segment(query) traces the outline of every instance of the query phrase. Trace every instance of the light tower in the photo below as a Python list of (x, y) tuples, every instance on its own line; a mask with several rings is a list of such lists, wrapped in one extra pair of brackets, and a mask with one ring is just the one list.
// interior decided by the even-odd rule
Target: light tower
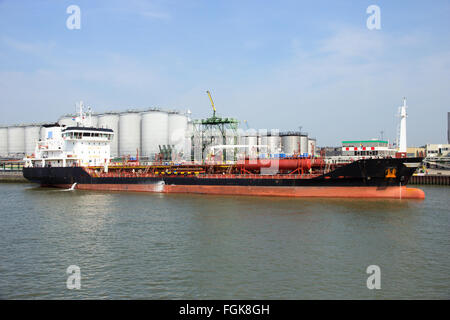
[(407, 147), (406, 126), (406, 120), (407, 116), (406, 109), (407, 108), (406, 103), (406, 97), (404, 97), (403, 100), (403, 104), (400, 108), (400, 136), (399, 143), (398, 152), (405, 153), (407, 152)]

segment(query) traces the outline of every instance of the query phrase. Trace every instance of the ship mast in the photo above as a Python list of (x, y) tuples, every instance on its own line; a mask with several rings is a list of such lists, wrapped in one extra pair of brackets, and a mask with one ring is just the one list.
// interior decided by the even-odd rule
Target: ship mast
[(406, 121), (407, 115), (406, 110), (407, 106), (406, 105), (406, 97), (404, 97), (403, 100), (403, 104), (400, 108), (400, 136), (399, 143), (398, 152), (402, 153), (406, 153), (407, 151), (407, 147), (406, 126)]

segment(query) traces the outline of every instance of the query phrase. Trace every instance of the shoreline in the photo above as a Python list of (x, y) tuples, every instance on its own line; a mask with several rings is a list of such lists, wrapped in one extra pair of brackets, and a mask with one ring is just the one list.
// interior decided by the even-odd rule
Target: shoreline
[(8, 183), (12, 182), (16, 183), (19, 182), (24, 183), (29, 182), (23, 176), (23, 175), (22, 171), (0, 171), (0, 183)]

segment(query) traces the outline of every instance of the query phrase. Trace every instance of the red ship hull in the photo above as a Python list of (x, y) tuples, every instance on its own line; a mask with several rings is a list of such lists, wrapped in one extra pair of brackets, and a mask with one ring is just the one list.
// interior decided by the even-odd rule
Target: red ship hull
[[(301, 197), (340, 198), (382, 198), (405, 199), (425, 199), (425, 193), (420, 189), (403, 186), (377, 187), (281, 187), (237, 186), (183, 185), (132, 184), (77, 184), (75, 188), (81, 190), (120, 191), (143, 192), (174, 193), (192, 193), (197, 194), (230, 195), (265, 196), (290, 197)], [(54, 185), (55, 187), (70, 188), (71, 185)]]

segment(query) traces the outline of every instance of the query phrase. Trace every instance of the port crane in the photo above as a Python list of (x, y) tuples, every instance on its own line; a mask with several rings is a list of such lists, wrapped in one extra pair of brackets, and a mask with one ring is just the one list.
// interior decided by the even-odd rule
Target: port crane
[(213, 110), (213, 118), (215, 118), (216, 114), (216, 108), (215, 108), (213, 100), (211, 95), (209, 91), (206, 91), (206, 93), (207, 93), (211, 103)]

